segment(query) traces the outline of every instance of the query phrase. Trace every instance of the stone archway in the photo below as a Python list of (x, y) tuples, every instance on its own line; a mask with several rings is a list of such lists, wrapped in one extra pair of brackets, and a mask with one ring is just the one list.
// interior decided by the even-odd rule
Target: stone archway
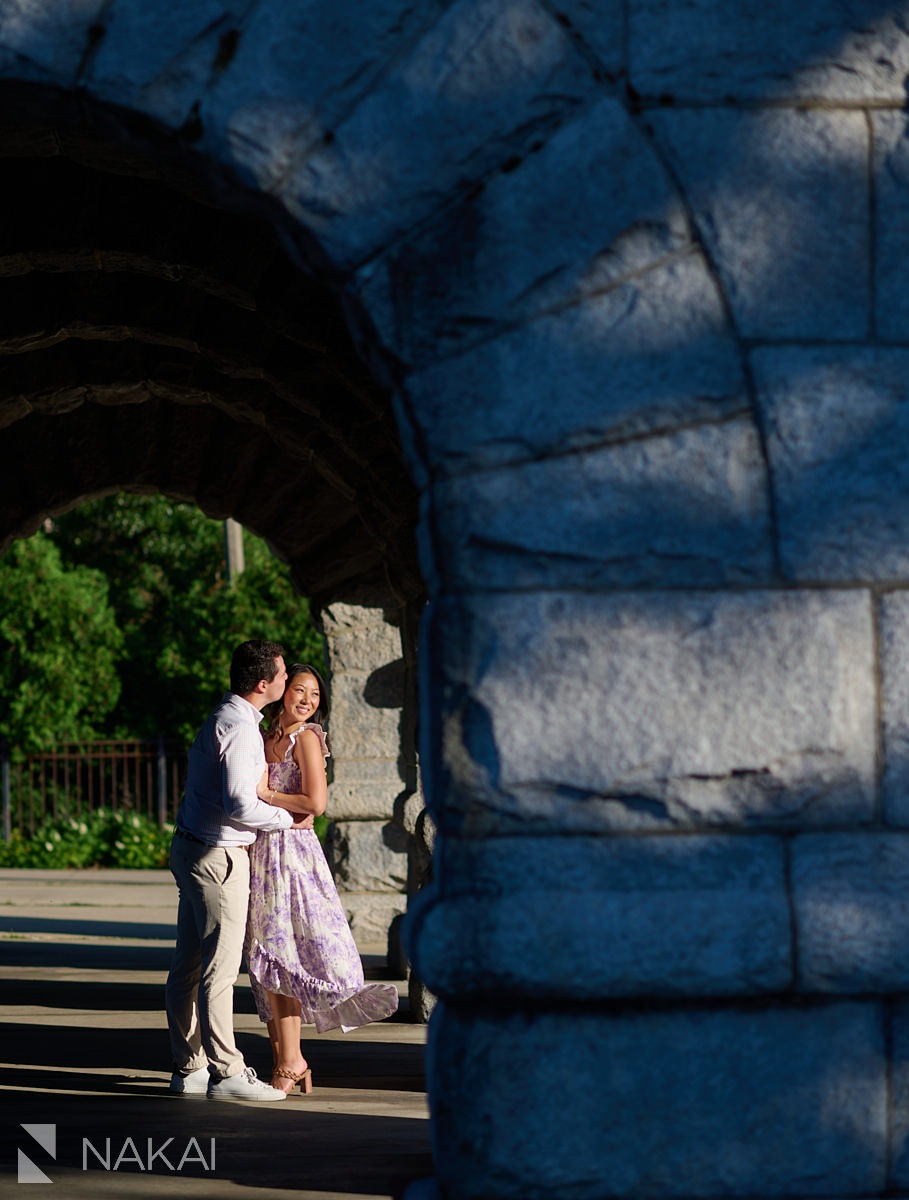
[[(11, 185), (0, 204), (4, 234), (0, 279), (3, 296), (0, 507), (0, 545), (34, 530), (45, 516), (114, 489), (157, 490), (198, 504), (212, 516), (235, 516), (267, 538), (322, 613), (336, 696), (332, 863), (358, 942), (382, 945), (395, 918), (404, 911), (414, 822), (405, 822), (406, 799), (417, 794), (412, 655), (401, 646), (423, 603), (413, 541), (415, 506), (387, 396), (356, 355), (335, 296), (293, 267), (269, 223), (211, 205), (203, 173), (175, 169), (167, 147), (154, 159), (105, 143), (83, 113), (80, 128), (36, 122), (34, 109), (29, 120), (0, 129), (0, 157)], [(354, 663), (347, 651), (347, 626), (372, 630)]]
[[(902, 549), (904, 379), (905, 93), (909, 40), (893, 5), (765, 7), (733, 13), (718, 0), (466, 1), (435, 5), (181, 5), (103, 1), (19, 10), (0, 29), (1, 73), (20, 124), (99, 125), (102, 142), (201, 157), (218, 203), (244, 202), (279, 228), (297, 263), (334, 290), (369, 372), (392, 398), (404, 455), (419, 492), (421, 569), (431, 597), (421, 639), (421, 764), (429, 806), (441, 832), (434, 883), (410, 915), (410, 942), (417, 967), (443, 1000), (431, 1027), (431, 1086), (440, 1183), (447, 1198), (875, 1194), (906, 1187), (905, 982), (903, 839), (905, 605)], [(895, 519), (867, 464), (878, 464), (900, 499)], [(175, 413), (180, 402), (171, 379), (158, 401)]]

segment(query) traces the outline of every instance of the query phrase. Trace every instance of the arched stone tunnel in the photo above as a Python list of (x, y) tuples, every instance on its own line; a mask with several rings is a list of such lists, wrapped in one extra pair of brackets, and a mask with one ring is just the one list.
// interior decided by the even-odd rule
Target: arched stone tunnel
[[(904, 3), (725, 6), (716, 0), (469, 0), (369, 4), (0, 0), (0, 50), (8, 213), (3, 229), (2, 538), (26, 532), (43, 513), (109, 487), (157, 487), (244, 521), (275, 544), (328, 615), (354, 694), (364, 694), (373, 629), (404, 628), (405, 664), (412, 665), (411, 614), (427, 595), (420, 637), (420, 766), (428, 807), (440, 832), (432, 884), (410, 905), (407, 940), (416, 968), (440, 999), (430, 1026), (429, 1082), (439, 1187), (446, 1200), (905, 1195), (909, 1186), (909, 956), (906, 843), (909, 484), (906, 111), (909, 41)], [(369, 805), (406, 781), (385, 764), (349, 777), (349, 802)]]

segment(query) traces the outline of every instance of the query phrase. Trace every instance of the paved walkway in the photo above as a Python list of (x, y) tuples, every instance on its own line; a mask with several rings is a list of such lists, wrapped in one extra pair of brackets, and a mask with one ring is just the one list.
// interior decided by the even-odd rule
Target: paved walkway
[[(173, 943), (177, 894), (168, 871), (38, 871), (0, 870), (0, 1193), (4, 1199), (23, 1196), (16, 1172), (20, 1150), (58, 1186), (35, 1184), (25, 1194), (45, 1194), (63, 1200), (157, 1197), (293, 1200), (368, 1200), (400, 1196), (408, 1183), (433, 1175), (422, 1064), (426, 1027), (408, 1023), (405, 998), (397, 1018), (350, 1033), (304, 1037), (304, 1052), (313, 1067), (315, 1091), (276, 1105), (254, 1105), (169, 1096), (169, 1054), (163, 1006), (163, 986)], [(266, 1031), (257, 1019), (245, 975), (235, 991), (237, 1041), (249, 1064), (266, 1077), (271, 1059)], [(56, 1127), (56, 1159), (22, 1128), (22, 1123)], [(386, 978), (381, 948), (366, 948), (363, 955), (368, 977)], [(108, 1171), (91, 1149), (106, 1157), (110, 1138)]]

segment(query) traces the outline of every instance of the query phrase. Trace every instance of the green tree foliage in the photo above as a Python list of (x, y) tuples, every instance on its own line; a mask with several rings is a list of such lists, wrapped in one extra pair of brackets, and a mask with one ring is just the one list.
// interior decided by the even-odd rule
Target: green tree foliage
[(110, 600), (124, 639), (120, 701), (102, 731), (112, 736), (151, 736), (159, 732), (188, 741), (228, 686), (230, 654), (237, 643), (252, 638), (267, 638), (285, 645), (289, 659), (299, 656), (322, 666), (322, 641), (310, 622), (308, 602), (294, 593), (287, 570), (261, 539), (244, 530), (245, 571), (231, 588), (227, 584), (224, 557), (223, 522), (205, 517), (196, 507), (159, 496), (118, 494), (87, 503), (55, 519), (51, 535), (66, 563), (100, 571), (110, 582)]
[(116, 703), (121, 689), (116, 666), (122, 652), (123, 637), (108, 599), (108, 582), (102, 572), (64, 561), (51, 538), (40, 532), (27, 540), (16, 542), (0, 562), (0, 684), (4, 700), (0, 708), (0, 729), (16, 753), (47, 751), (56, 741), (89, 737), (101, 728)]

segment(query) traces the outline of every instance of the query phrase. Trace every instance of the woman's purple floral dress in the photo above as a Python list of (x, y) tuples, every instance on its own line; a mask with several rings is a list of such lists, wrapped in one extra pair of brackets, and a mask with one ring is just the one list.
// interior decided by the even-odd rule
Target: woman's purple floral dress
[[(346, 1031), (392, 1015), (398, 1007), (397, 989), (391, 983), (366, 983), (358, 953), (319, 840), (313, 830), (289, 830), (259, 835), (250, 849), (250, 899), (245, 948), (252, 988), (259, 1017), (264, 1023), (273, 1017), (267, 991), (298, 997), (302, 1006), (302, 1023), (314, 1025), (319, 1032), (339, 1027)], [(329, 756), (321, 726), (310, 722), (292, 735), (283, 763), (269, 764), (269, 787), (291, 794), (302, 791), (300, 770), (293, 758), (293, 742), (303, 729), (313, 729), (320, 737), (324, 756)]]

